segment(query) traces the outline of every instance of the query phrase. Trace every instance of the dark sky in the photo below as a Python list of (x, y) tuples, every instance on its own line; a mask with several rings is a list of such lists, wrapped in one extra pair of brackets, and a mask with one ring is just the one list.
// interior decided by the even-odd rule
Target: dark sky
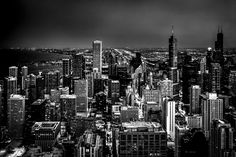
[(171, 26), (174, 25), (175, 34), (178, 40), (178, 47), (206, 47), (213, 46), (216, 36), (218, 25), (222, 25), (225, 39), (225, 47), (236, 47), (236, 0), (116, 0), (46, 0), (4, 0), (9, 2), (0, 4), (1, 21), (0, 47), (32, 47), (41, 48), (45, 47), (52, 48), (86, 48), (91, 47), (91, 42), (97, 39), (102, 40), (104, 47), (129, 47), (133, 48), (148, 47), (168, 47), (168, 39), (171, 33)]

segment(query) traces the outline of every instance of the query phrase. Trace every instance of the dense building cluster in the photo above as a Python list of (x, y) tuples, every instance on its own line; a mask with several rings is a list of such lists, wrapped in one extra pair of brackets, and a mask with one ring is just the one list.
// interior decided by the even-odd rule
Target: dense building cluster
[(173, 29), (169, 41), (169, 56), (164, 59), (146, 58), (141, 52), (124, 49), (104, 49), (101, 41), (94, 41), (91, 49), (76, 53), (67, 58), (62, 59), (59, 67), (63, 70), (43, 71), (36, 74), (29, 74), (30, 69), (26, 66), (21, 67), (13, 66), (9, 67), (9, 74), (0, 84), (0, 154), (9, 154), (27, 157), (32, 156), (83, 157), (103, 157), (107, 156), (118, 157), (165, 157), (169, 156), (184, 157), (195, 157), (199, 156), (206, 157), (235, 157), (236, 142), (235, 138), (236, 120), (236, 62), (229, 59), (231, 56), (224, 55), (223, 40), (223, 31), (219, 30), (215, 44), (215, 48), (208, 48), (204, 54), (198, 56), (192, 55), (186, 51), (177, 51), (177, 41)]

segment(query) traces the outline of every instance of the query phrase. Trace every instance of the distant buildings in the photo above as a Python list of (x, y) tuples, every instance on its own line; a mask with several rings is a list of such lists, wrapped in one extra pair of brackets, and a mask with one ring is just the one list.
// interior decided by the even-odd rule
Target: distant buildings
[(172, 28), (172, 34), (169, 39), (169, 67), (177, 67), (177, 40), (174, 35), (173, 26)]

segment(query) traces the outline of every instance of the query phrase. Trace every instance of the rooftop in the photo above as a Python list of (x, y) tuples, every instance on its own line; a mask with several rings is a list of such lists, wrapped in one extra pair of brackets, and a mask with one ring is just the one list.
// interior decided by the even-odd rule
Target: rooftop
[(46, 129), (55, 130), (60, 123), (61, 122), (56, 121), (54, 122), (46, 121), (48, 122), (44, 121), (46, 122), (37, 122), (33, 125), (32, 130), (39, 130)]
[(139, 129), (149, 130), (144, 132), (164, 132), (164, 131), (160, 123), (154, 122), (148, 122), (140, 121), (137, 121), (133, 122), (126, 122), (122, 123), (122, 126), (126, 132), (126, 128), (128, 132), (129, 130), (133, 132), (133, 131), (137, 132), (142, 130)]

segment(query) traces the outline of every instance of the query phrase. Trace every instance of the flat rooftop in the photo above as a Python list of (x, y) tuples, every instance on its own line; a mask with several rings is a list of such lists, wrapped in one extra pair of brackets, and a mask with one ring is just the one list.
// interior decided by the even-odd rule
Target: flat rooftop
[(52, 122), (46, 121), (48, 122), (37, 122), (33, 125), (32, 130), (55, 130), (60, 123), (60, 122), (55, 121), (57, 122)]
[(126, 122), (122, 123), (122, 127), (125, 128), (123, 129), (129, 131), (130, 129), (133, 133), (133, 131), (137, 131), (138, 133), (138, 130), (142, 128), (143, 130), (143, 128), (148, 129), (148, 132), (163, 132), (161, 131), (165, 132), (160, 123), (154, 122), (149, 122), (139, 121), (135, 121), (133, 122)]

